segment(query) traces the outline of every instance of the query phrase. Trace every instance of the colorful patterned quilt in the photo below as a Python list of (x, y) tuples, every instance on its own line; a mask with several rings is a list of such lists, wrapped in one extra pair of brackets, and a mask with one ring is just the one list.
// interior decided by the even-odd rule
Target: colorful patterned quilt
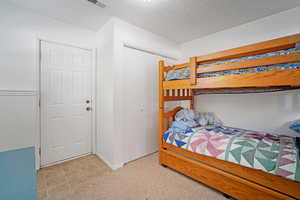
[(193, 128), (191, 131), (184, 133), (174, 133), (170, 128), (164, 135), (164, 140), (168, 143), (187, 150), (193, 152), (217, 158), (223, 160), (228, 161), (248, 167), (258, 169), (293, 180), (300, 182), (300, 137), (294, 138), (282, 135), (281, 136), (277, 136), (264, 133), (217, 125), (213, 126), (210, 126)]
[[(201, 78), (212, 77), (230, 75), (239, 74), (252, 73), (270, 71), (288, 70), (291, 69), (300, 69), (300, 62), (297, 62), (293, 63), (288, 63), (272, 65), (269, 65), (253, 67), (242, 69), (233, 70), (229, 70), (218, 72), (212, 72), (199, 74), (200, 79)], [(199, 67), (208, 67), (222, 64), (233, 63), (240, 61), (250, 60), (254, 60), (260, 58), (270, 57), (275, 56), (286, 55), (297, 52), (300, 52), (300, 44), (296, 44), (296, 47), (290, 49), (273, 52), (261, 54), (253, 56), (250, 56), (233, 59), (228, 60), (209, 63), (200, 65)], [(176, 70), (172, 70), (167, 73), (165, 78), (167, 81), (174, 80), (188, 79), (190, 75), (190, 69), (188, 67)]]

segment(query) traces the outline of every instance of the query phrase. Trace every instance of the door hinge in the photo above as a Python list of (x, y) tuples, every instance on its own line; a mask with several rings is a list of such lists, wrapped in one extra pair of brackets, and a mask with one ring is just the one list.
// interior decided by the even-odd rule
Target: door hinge
[(41, 148), (39, 148), (39, 156), (41, 156)]

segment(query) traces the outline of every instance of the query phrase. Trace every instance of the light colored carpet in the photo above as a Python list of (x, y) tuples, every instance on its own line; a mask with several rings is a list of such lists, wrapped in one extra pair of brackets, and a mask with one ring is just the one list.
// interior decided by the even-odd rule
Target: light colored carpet
[(128, 164), (119, 170), (113, 171), (108, 168), (103, 162), (93, 155), (71, 161), (51, 167), (43, 169), (38, 172), (39, 192), (39, 198), (49, 200), (63, 199), (64, 200), (141, 200), (225, 200), (222, 194), (209, 188), (202, 184), (191, 179), (168, 168), (164, 168), (158, 164), (158, 154), (153, 154)]

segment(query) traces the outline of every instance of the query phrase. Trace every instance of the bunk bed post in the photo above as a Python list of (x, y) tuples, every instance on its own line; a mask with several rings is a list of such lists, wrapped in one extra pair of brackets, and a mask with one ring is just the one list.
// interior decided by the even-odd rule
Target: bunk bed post
[(194, 109), (195, 107), (195, 97), (192, 89), (190, 89), (190, 93), (189, 91), (191, 97), (190, 104), (190, 109)]
[[(196, 85), (197, 83), (197, 57), (191, 57), (190, 60), (190, 71), (191, 85)], [(189, 92), (191, 97), (190, 104), (190, 109), (194, 109), (194, 102), (195, 104), (194, 97), (195, 99), (194, 94), (192, 89), (191, 88)]]
[[(163, 60), (162, 60), (160, 61), (159, 62), (159, 123), (158, 121), (159, 125), (158, 136), (159, 142), (158, 140), (159, 147), (159, 151), (163, 150), (162, 149), (162, 143), (163, 145), (162, 137), (163, 139), (164, 126), (163, 122), (164, 118), (164, 100), (163, 85), (164, 73), (164, 69), (165, 65)], [(160, 162), (161, 164), (161, 161)]]
[(197, 57), (191, 57), (190, 60), (190, 73), (191, 85), (196, 85), (197, 81), (196, 73), (197, 63)]

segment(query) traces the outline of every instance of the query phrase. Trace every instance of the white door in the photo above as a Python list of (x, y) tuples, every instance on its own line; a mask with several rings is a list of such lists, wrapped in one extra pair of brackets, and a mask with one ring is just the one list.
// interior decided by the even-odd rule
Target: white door
[(92, 79), (91, 75), (92, 63), (92, 55), (91, 51), (55, 43), (41, 41), (41, 132), (41, 165), (44, 166), (75, 157), (86, 154), (91, 152), (91, 133), (92, 115), (90, 110), (92, 97)]
[(124, 48), (124, 64), (122, 77), (123, 93), (122, 117), (123, 137), (125, 141), (124, 151), (125, 163), (157, 151), (158, 149), (158, 137), (157, 139), (158, 122), (157, 118), (158, 114), (158, 61), (163, 59), (166, 60), (165, 58), (145, 52), (125, 47)]

